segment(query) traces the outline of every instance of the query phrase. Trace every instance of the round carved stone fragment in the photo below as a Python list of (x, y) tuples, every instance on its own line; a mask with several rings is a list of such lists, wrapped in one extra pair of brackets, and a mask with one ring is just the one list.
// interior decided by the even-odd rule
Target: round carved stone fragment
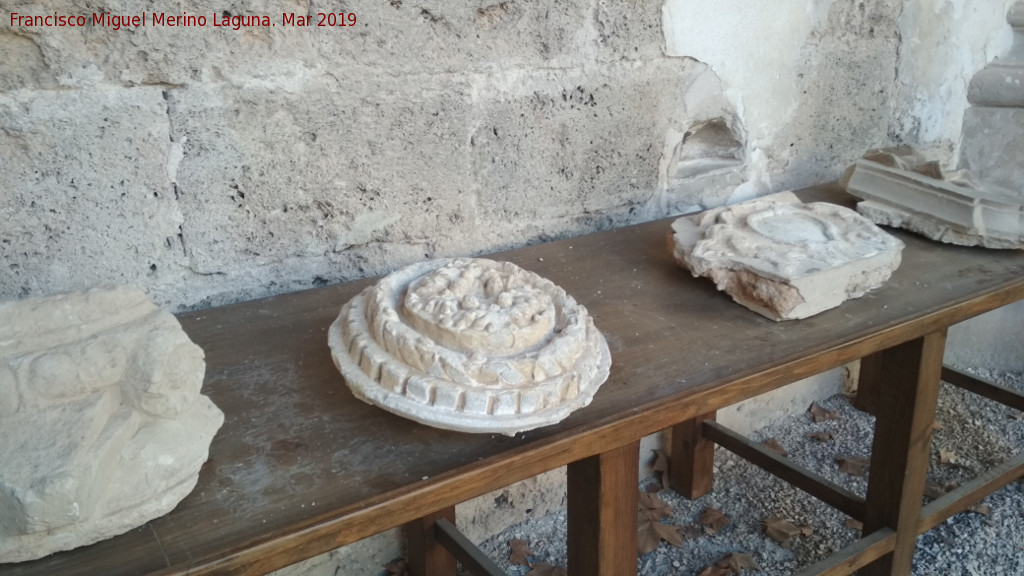
[(410, 265), (384, 278), (346, 303), (328, 333), (334, 362), (357, 398), (423, 424), (459, 431), (511, 434), (558, 422), (577, 409), (587, 405), (608, 375), (611, 361), (608, 346), (585, 309), (552, 282), (512, 264), (484, 259), (441, 259)]

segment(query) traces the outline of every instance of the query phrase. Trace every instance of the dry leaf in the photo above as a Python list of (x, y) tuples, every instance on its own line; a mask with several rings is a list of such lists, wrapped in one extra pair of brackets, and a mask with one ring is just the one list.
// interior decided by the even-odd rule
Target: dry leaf
[(801, 525), (803, 526), (799, 526), (801, 533), (801, 535), (806, 536), (810, 536), (813, 532), (813, 530), (811, 526), (807, 525)]
[(510, 553), (509, 562), (513, 565), (531, 566), (528, 558), (532, 553), (526, 540), (518, 539), (512, 539), (509, 543), (511, 552)]
[(784, 457), (788, 456), (788, 453), (775, 438), (768, 438), (761, 443), (761, 445), (769, 450), (774, 452)]
[(705, 526), (705, 533), (714, 535), (725, 526), (729, 524), (730, 520), (719, 510), (714, 508), (707, 508), (698, 519), (698, 524)]
[(932, 430), (943, 430), (944, 426), (942, 422), (935, 420), (932, 424)]
[(637, 548), (638, 554), (643, 555), (651, 552), (656, 549), (662, 540), (681, 548), (683, 538), (678, 528), (674, 526), (666, 525), (647, 517), (641, 513), (638, 517)]
[(640, 492), (638, 498), (638, 509), (642, 515), (647, 517), (654, 521), (660, 520), (662, 518), (671, 515), (673, 509), (655, 494)]
[(739, 574), (747, 569), (760, 570), (759, 566), (750, 554), (742, 553), (733, 553), (728, 555), (716, 562), (715, 566), (729, 570), (732, 574)]
[(407, 560), (402, 559), (397, 559), (390, 562), (384, 566), (388, 576), (409, 576)]
[(655, 456), (652, 466), (653, 471), (659, 476), (662, 489), (670, 489), (669, 464), (669, 458), (667, 454), (664, 450), (658, 449), (659, 450), (654, 450)]
[(847, 458), (837, 458), (836, 461), (838, 462), (840, 471), (855, 476), (863, 476), (869, 465), (869, 461), (863, 457), (851, 457)]
[(765, 520), (764, 525), (765, 534), (770, 538), (784, 547), (789, 547), (795, 537), (802, 535), (810, 535), (810, 526), (798, 526), (787, 520), (781, 517), (773, 517)]
[(823, 408), (814, 401), (809, 409), (814, 422), (818, 423), (823, 421), (839, 419), (840, 417), (838, 412), (834, 411), (830, 411)]
[(951, 451), (940, 449), (939, 452), (939, 459), (940, 463), (945, 464), (949, 464), (954, 465), (959, 464), (959, 460), (955, 453)]
[(991, 506), (986, 503), (976, 503), (966, 510), (975, 513), (982, 515), (987, 516), (991, 513)]
[(684, 540), (687, 539), (691, 539), (700, 537), (702, 535), (702, 531), (700, 527), (692, 524), (689, 524), (685, 526), (681, 526), (681, 534)]
[(717, 566), (713, 565), (705, 568), (698, 576), (730, 576), (734, 573), (730, 569)]
[(948, 492), (941, 487), (937, 484), (929, 482), (930, 483), (926, 483), (924, 494), (927, 498), (934, 500), (943, 496)]
[(534, 565), (530, 572), (528, 572), (526, 576), (568, 576), (568, 573), (565, 568), (544, 563), (539, 563)]
[(643, 487), (642, 492), (647, 493), (655, 494), (665, 489), (659, 482), (654, 484), (649, 484)]
[(834, 436), (831, 432), (827, 431), (821, 431), (813, 433), (807, 435), (808, 437), (817, 441), (824, 442), (834, 440)]
[(847, 517), (845, 523), (848, 527), (859, 531), (863, 531), (863, 523), (856, 519)]

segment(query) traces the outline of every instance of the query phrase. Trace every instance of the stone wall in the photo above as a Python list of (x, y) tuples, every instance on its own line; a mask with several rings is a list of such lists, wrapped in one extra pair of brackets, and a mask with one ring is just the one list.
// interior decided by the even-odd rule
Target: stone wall
[[(215, 27), (208, 3), (188, 0), (161, 5), (133, 0), (58, 0), (45, 4), (13, 0), (0, 25), (0, 300), (112, 282), (139, 284), (159, 303), (172, 310), (196, 308), (379, 274), (424, 258), (479, 253), (607, 228), (835, 178), (846, 164), (869, 146), (906, 142), (954, 156), (967, 79), (1010, 40), (991, 20), (1006, 25), (1002, 0), (979, 7), (935, 0), (866, 2), (850, 0), (775, 3), (752, 7), (744, 2), (570, 0), (556, 3), (394, 0), (222, 2), (215, 17), (267, 15), (275, 27)], [(208, 18), (206, 27), (92, 26), (92, 15), (103, 11), (125, 17), (155, 11)], [(330, 28), (284, 25), (283, 14), (307, 15), (333, 11), (356, 15), (356, 26)], [(79, 28), (11, 26), (13, 14), (86, 16), (89, 25)], [(919, 44), (918, 35), (940, 42), (946, 32), (965, 39), (956, 61), (937, 61)]]

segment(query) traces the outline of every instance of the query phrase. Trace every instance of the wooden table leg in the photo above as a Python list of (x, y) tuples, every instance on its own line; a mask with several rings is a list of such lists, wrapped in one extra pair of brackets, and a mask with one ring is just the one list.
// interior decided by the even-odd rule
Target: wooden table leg
[(623, 446), (570, 464), (567, 468), (568, 556), (568, 571), (571, 576), (622, 576), (636, 573), (637, 543), (637, 506), (639, 459), (639, 440)]
[(855, 408), (869, 414), (874, 414), (878, 402), (885, 394), (885, 387), (888, 381), (886, 377), (886, 368), (882, 354), (878, 353), (861, 359), (860, 364), (857, 392), (851, 402)]
[(702, 435), (702, 421), (716, 419), (716, 413), (712, 412), (678, 424), (671, 428), (670, 437), (671, 454), (669, 459), (670, 467), (670, 484), (673, 490), (689, 499), (698, 498), (711, 491), (713, 482), (714, 443)]
[(434, 524), (437, 519), (445, 518), (454, 523), (455, 519), (455, 507), (450, 507), (409, 523), (405, 525), (409, 571), (412, 576), (456, 576), (456, 559), (435, 539)]
[(946, 334), (943, 330), (877, 353), (869, 360), (885, 366), (885, 370), (861, 371), (862, 382), (866, 375), (873, 380), (884, 378), (884, 385), (874, 380), (869, 386), (876, 398), (872, 403), (876, 419), (869, 476), (864, 534), (869, 534), (880, 528), (889, 528), (897, 531), (894, 551), (862, 569), (858, 574), (874, 576), (910, 574), (928, 466), (931, 432), (937, 400)]

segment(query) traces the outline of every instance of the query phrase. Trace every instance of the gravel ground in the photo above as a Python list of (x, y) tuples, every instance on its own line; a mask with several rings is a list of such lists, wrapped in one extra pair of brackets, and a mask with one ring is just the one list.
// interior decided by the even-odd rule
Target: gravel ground
[[(661, 490), (657, 495), (674, 509), (662, 522), (683, 527), (697, 524), (698, 517), (709, 507), (720, 509), (732, 522), (714, 534), (703, 534), (685, 539), (681, 549), (663, 542), (652, 552), (638, 557), (639, 576), (694, 575), (734, 551), (751, 554), (762, 569), (744, 571), (748, 574), (789, 575), (858, 539), (859, 531), (848, 526), (846, 516), (718, 447), (715, 458), (715, 491), (691, 502), (669, 490)], [(1024, 486), (1016, 481), (983, 501), (990, 509), (987, 514), (965, 512), (957, 515), (919, 538), (914, 560), (914, 576), (1024, 574)], [(933, 436), (929, 481), (939, 486), (968, 480), (987, 467), (1001, 463), (1024, 445), (1024, 421), (1018, 412), (943, 383), (936, 420), (940, 423)], [(841, 394), (821, 403), (822, 408), (838, 413), (839, 418), (815, 423), (808, 412), (752, 434), (754, 440), (776, 439), (789, 453), (789, 459), (863, 496), (868, 478), (840, 472), (836, 458), (869, 456), (874, 419), (852, 407)], [(531, 561), (566, 566), (566, 519), (564, 511), (518, 524), (484, 542), (481, 548), (511, 576), (525, 576), (531, 569), (509, 563), (509, 540), (527, 539), (532, 553)], [(780, 517), (811, 528), (810, 535), (796, 537), (788, 548), (780, 545), (765, 536), (761, 522), (770, 517)], [(978, 375), (1024, 391), (1024, 374), (975, 371)], [(658, 481), (653, 473), (639, 484), (642, 491), (657, 486)], [(829, 432), (834, 439), (822, 442), (808, 437), (814, 432)]]

